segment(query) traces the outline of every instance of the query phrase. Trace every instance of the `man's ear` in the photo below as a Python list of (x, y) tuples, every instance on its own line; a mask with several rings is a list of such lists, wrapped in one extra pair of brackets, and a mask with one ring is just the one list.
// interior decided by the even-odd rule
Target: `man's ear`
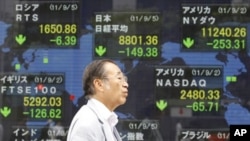
[(103, 89), (103, 83), (101, 79), (94, 79), (93, 83), (95, 88), (98, 90), (96, 91), (102, 91)]

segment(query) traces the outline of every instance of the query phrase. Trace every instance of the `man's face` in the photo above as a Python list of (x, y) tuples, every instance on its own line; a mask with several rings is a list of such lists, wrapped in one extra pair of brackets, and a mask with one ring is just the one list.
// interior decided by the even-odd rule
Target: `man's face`
[(104, 92), (106, 104), (108, 104), (112, 107), (116, 107), (125, 103), (128, 95), (128, 84), (126, 78), (117, 65), (110, 63), (108, 63), (104, 65), (106, 72), (105, 71), (104, 83), (104, 88), (103, 86), (104, 91), (102, 92)]

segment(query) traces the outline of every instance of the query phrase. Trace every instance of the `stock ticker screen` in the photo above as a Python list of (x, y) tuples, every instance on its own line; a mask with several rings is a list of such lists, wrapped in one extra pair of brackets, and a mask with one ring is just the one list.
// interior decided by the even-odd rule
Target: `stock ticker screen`
[(86, 101), (83, 94), (81, 77), (85, 66), (93, 60), (107, 58), (114, 59), (128, 78), (129, 88), (129, 94), (126, 104), (122, 105), (115, 111), (119, 117), (118, 129), (123, 141), (229, 141), (230, 133), (230, 125), (250, 125), (250, 56), (249, 52), (250, 30), (250, 0), (245, 0), (56, 0), (0, 0), (0, 141), (66, 141), (69, 125), (74, 115)]

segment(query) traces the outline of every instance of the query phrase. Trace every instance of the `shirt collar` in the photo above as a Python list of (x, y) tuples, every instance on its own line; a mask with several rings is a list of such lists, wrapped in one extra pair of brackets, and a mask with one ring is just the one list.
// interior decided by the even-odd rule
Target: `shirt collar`
[(118, 123), (118, 116), (114, 113), (116, 112), (111, 112), (105, 105), (96, 99), (92, 98), (89, 100), (92, 101), (96, 106), (98, 110), (105, 120), (107, 120), (107, 121), (110, 125), (112, 128)]

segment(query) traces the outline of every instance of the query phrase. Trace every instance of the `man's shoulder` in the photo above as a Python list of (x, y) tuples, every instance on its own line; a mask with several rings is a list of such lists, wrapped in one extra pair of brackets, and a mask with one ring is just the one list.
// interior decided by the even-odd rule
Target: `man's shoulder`
[(76, 116), (80, 116), (83, 117), (81, 116), (87, 117), (92, 116), (96, 116), (94, 112), (90, 109), (91, 108), (86, 105), (85, 105), (81, 107), (76, 114)]
[(86, 124), (91, 124), (98, 123), (99, 121), (97, 116), (90, 108), (85, 105), (86, 106), (82, 106), (78, 111), (74, 117), (74, 119), (73, 120), (77, 122), (84, 122)]

